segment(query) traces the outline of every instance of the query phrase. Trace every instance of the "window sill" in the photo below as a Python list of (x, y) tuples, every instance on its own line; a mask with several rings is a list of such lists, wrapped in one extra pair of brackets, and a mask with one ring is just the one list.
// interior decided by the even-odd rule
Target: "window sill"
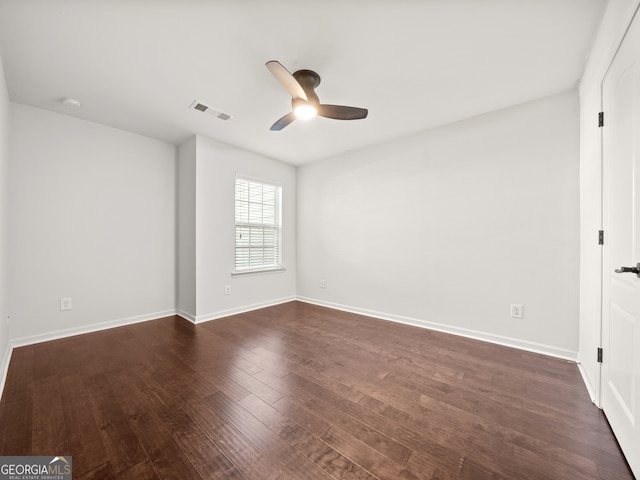
[(274, 267), (257, 269), (237, 270), (233, 270), (231, 273), (231, 277), (236, 277), (258, 275), (285, 272), (286, 268), (281, 266), (279, 267)]

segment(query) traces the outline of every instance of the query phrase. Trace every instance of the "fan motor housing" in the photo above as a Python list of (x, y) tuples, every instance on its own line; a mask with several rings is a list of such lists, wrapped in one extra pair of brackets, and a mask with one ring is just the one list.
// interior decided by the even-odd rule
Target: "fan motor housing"
[(319, 104), (319, 99), (317, 95), (314, 90), (320, 83), (320, 76), (315, 72), (310, 70), (302, 69), (304, 70), (299, 70), (293, 73), (293, 76), (303, 89), (308, 99), (309, 103), (315, 104)]
[(293, 73), (294, 78), (299, 82), (302, 87), (309, 86), (315, 89), (320, 83), (320, 76), (315, 72), (307, 69), (303, 69), (297, 71)]

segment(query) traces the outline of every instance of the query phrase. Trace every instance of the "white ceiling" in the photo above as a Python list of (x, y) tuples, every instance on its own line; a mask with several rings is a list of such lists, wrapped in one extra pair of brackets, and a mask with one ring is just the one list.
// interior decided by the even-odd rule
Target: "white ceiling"
[[(0, 0), (0, 48), (11, 101), (68, 114), (178, 144), (196, 133), (252, 151), (298, 165), (573, 88), (580, 79), (606, 0), (83, 0)], [(322, 102), (369, 108), (367, 120), (341, 121), (317, 118), (307, 122), (297, 121), (280, 132), (270, 132), (271, 124), (290, 110), (290, 98), (265, 67), (266, 60), (278, 60), (292, 72), (303, 67), (317, 71), (323, 80), (316, 91)], [(187, 108), (197, 99), (234, 116), (227, 122)], [(80, 110), (60, 104), (63, 97), (74, 97), (82, 103)]]

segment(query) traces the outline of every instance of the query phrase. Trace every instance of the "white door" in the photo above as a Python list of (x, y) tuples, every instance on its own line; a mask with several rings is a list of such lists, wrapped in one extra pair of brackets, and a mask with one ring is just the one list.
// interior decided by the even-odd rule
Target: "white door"
[(602, 325), (603, 329), (602, 406), (621, 447), (636, 477), (640, 477), (640, 276), (636, 273), (640, 260), (640, 15), (636, 15), (607, 73), (602, 85), (604, 119), (603, 136), (603, 220), (605, 232), (605, 242), (603, 254), (603, 300)]

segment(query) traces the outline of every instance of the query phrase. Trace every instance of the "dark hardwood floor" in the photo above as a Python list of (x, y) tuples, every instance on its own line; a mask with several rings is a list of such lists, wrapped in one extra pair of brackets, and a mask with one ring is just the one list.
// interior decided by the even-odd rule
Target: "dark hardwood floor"
[(399, 479), (633, 479), (602, 413), (591, 403), (575, 363), (453, 336), (296, 302), (292, 302), (195, 326), (177, 316), (15, 349), (0, 409), (0, 455), (72, 455), (74, 479), (244, 479), (248, 480)]

